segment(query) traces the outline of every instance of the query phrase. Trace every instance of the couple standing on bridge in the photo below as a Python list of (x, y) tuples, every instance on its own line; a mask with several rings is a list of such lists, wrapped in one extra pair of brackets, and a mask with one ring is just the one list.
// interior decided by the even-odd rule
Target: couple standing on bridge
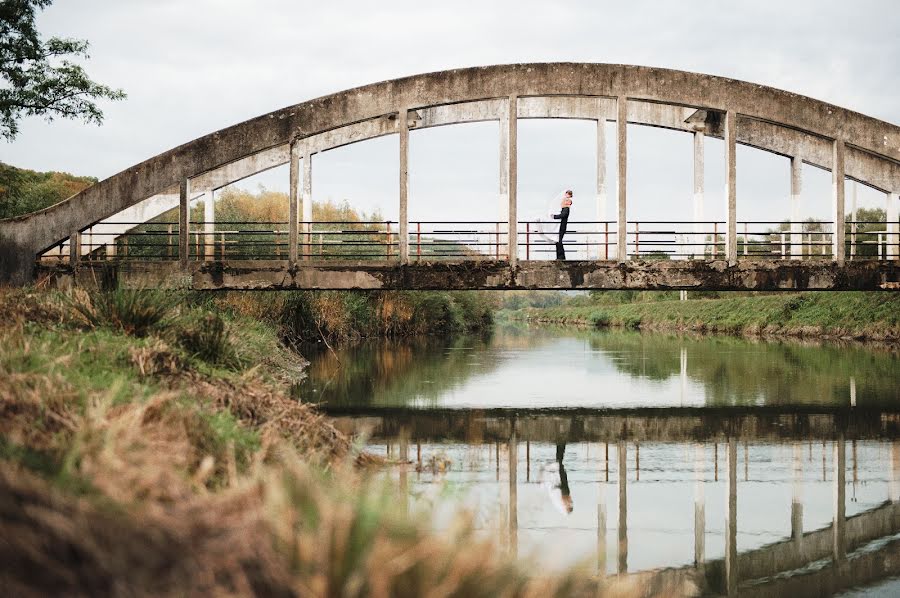
[(566, 260), (563, 238), (567, 230), (567, 222), (569, 217), (570, 209), (573, 203), (573, 192), (570, 190), (566, 190), (562, 199), (560, 207), (561, 209), (559, 214), (551, 214), (552, 218), (560, 221), (558, 237), (556, 244), (556, 260)]

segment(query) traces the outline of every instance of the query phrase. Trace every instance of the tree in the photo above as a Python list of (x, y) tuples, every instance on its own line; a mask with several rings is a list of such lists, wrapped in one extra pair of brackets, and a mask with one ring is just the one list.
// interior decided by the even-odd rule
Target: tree
[(41, 116), (50, 121), (58, 117), (80, 119), (87, 123), (101, 124), (104, 117), (95, 100), (120, 100), (125, 98), (125, 92), (93, 82), (82, 67), (70, 61), (71, 57), (87, 58), (88, 41), (54, 37), (43, 41), (35, 26), (35, 12), (52, 4), (52, 0), (3, 0), (0, 4), (0, 135), (11, 141), (17, 136), (19, 119), (28, 116)]

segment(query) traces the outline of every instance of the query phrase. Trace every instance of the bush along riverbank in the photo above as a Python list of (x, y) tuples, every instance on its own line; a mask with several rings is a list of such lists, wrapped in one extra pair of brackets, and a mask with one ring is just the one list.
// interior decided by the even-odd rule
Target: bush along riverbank
[[(11, 595), (146, 595), (421, 596), (438, 587), (445, 596), (590, 596), (626, 582), (595, 580), (578, 571), (539, 575), (504, 554), (464, 516), (439, 534), (433, 531), (427, 511), (408, 513), (381, 471), (386, 464), (361, 452), (310, 406), (288, 398), (287, 385), (300, 367), (299, 358), (280, 343), (278, 326), (219, 305), (233, 299), (135, 291), (60, 294), (25, 290), (0, 290), (0, 538), (0, 585)], [(618, 595), (635, 595), (633, 584), (620, 587)]]
[(676, 294), (660, 294), (655, 297), (649, 293), (631, 294), (599, 293), (589, 297), (580, 297), (556, 307), (532, 308), (500, 312), (503, 319), (557, 324), (673, 331), (690, 331), (753, 335), (839, 338), (900, 343), (900, 293), (832, 292), (730, 296), (722, 292), (721, 297), (691, 299), (679, 301)]

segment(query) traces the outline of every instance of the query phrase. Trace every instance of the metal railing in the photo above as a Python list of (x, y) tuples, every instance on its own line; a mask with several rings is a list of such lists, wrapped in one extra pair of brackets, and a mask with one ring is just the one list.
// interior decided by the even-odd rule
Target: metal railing
[[(502, 221), (410, 221), (408, 227), (408, 253), (411, 262), (450, 260), (508, 260), (509, 242), (508, 222)], [(300, 260), (364, 260), (397, 261), (400, 257), (399, 223), (392, 221), (360, 222), (327, 221), (298, 223), (297, 255)], [(289, 222), (262, 222), (236, 221), (209, 223), (192, 221), (188, 235), (188, 260), (285, 260), (291, 255)], [(628, 259), (710, 260), (726, 258), (726, 223), (719, 221), (628, 221), (625, 232), (625, 248)], [(798, 260), (833, 259), (833, 222), (738, 221), (736, 227), (737, 259)], [(82, 231), (80, 257), (83, 262), (134, 260), (163, 261), (179, 259), (179, 224), (174, 222), (130, 223), (99, 223)], [(618, 230), (614, 221), (570, 221), (561, 246), (566, 259), (613, 260), (618, 258)], [(844, 229), (846, 259), (897, 259), (900, 254), (900, 235), (882, 221), (846, 221)], [(558, 259), (558, 221), (519, 221), (517, 228), (517, 258), (527, 260)], [(67, 239), (43, 254), (40, 261), (68, 261)]]

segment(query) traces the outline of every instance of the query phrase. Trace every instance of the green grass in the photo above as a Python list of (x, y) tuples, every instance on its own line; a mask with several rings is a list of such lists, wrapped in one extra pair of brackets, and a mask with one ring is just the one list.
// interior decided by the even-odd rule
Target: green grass
[(715, 299), (667, 300), (623, 303), (585, 303), (548, 308), (533, 308), (503, 313), (504, 317), (515, 320), (526, 319), (556, 323), (665, 330), (690, 330), (732, 333), (850, 337), (862, 339), (893, 341), (900, 340), (900, 293), (829, 292), (724, 297)]

